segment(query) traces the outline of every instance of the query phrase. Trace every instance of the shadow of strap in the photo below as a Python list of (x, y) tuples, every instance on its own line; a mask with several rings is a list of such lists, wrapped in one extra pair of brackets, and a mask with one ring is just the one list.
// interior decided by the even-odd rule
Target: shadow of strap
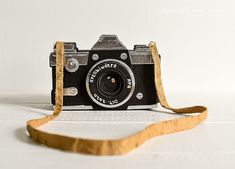
[(48, 146), (66, 151), (77, 152), (88, 154), (99, 155), (119, 155), (124, 154), (132, 150), (142, 144), (149, 139), (156, 136), (173, 133), (193, 128), (198, 124), (207, 118), (207, 108), (203, 106), (196, 106), (176, 109), (171, 107), (168, 103), (165, 96), (161, 78), (160, 58), (157, 50), (156, 43), (150, 42), (150, 48), (154, 63), (155, 83), (157, 94), (160, 103), (163, 107), (172, 111), (176, 113), (181, 114), (198, 113), (193, 115), (170, 120), (168, 120), (152, 124), (146, 127), (145, 129), (134, 134), (123, 138), (110, 140), (112, 139), (104, 140), (90, 139), (75, 137), (73, 137), (46, 132), (38, 129), (41, 126), (52, 120), (59, 115), (62, 110), (63, 102), (63, 77), (64, 47), (63, 42), (57, 42), (56, 45), (56, 106), (53, 115), (38, 119), (27, 121), (27, 129), (30, 135), (34, 141)]

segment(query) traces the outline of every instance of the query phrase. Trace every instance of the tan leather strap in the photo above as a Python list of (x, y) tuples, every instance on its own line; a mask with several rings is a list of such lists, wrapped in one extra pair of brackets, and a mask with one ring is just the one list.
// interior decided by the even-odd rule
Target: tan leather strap
[(160, 104), (165, 108), (171, 110), (176, 113), (182, 114), (195, 113), (199, 113), (195, 115), (186, 116), (176, 119), (159, 122), (149, 125), (145, 129), (134, 134), (123, 138), (111, 140), (99, 140), (93, 139), (79, 138), (56, 134), (47, 132), (37, 129), (40, 126), (55, 118), (62, 111), (63, 101), (63, 74), (64, 64), (63, 66), (64, 58), (64, 44), (61, 42), (57, 42), (56, 45), (56, 106), (53, 115), (48, 116), (40, 119), (31, 120), (27, 122), (27, 129), (29, 133), (33, 140), (37, 142), (48, 146), (67, 151), (77, 152), (96, 155), (120, 155), (126, 153), (142, 144), (147, 140), (153, 137), (165, 134), (173, 133), (184, 130), (190, 129), (194, 127), (201, 122), (207, 118), (207, 108), (203, 106), (197, 106), (177, 109), (173, 108), (167, 103), (164, 92), (161, 77), (160, 58), (157, 49), (156, 44), (152, 42), (150, 44), (151, 53), (154, 61), (155, 75), (155, 84)]

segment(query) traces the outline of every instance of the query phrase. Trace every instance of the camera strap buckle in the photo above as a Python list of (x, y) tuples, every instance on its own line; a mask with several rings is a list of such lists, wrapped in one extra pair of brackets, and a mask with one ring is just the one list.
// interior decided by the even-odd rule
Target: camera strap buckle
[(55, 148), (59, 149), (73, 152), (77, 152), (96, 155), (120, 155), (126, 153), (142, 144), (146, 141), (153, 137), (166, 134), (173, 133), (180, 131), (187, 130), (192, 128), (206, 119), (208, 112), (206, 107), (202, 106), (197, 106), (181, 108), (172, 108), (167, 102), (163, 88), (161, 76), (160, 59), (155, 41), (149, 44), (154, 63), (155, 85), (157, 93), (161, 106), (178, 114), (196, 114), (194, 115), (181, 117), (181, 118), (163, 121), (152, 124), (148, 126), (143, 130), (126, 137), (114, 140), (99, 140), (73, 137), (51, 133), (46, 132), (38, 129), (38, 127), (43, 125), (52, 120), (59, 115), (62, 110), (63, 102), (63, 80), (64, 58), (64, 42), (57, 42), (56, 45), (56, 102), (55, 108), (53, 114), (43, 118), (27, 121), (27, 129), (31, 138), (36, 142)]

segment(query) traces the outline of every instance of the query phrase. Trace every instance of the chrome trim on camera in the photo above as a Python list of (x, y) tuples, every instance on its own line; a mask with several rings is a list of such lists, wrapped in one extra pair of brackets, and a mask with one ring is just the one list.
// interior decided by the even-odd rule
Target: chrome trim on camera
[(129, 56), (125, 53), (122, 53), (120, 56), (120, 57), (122, 60), (126, 60), (128, 57)]
[(128, 108), (126, 109), (131, 110), (136, 110), (149, 109), (157, 108), (159, 106), (156, 104), (152, 104), (154, 105), (136, 105), (128, 106)]
[(139, 50), (135, 51), (137, 50), (132, 51), (134, 50), (129, 50), (130, 60), (131, 60), (131, 64), (142, 64), (140, 65), (147, 64), (154, 64), (152, 58), (150, 51), (137, 51)]
[(94, 45), (91, 50), (127, 50), (127, 49), (123, 43), (118, 39), (117, 35), (101, 35), (99, 39)]
[(99, 55), (95, 53), (95, 54), (92, 55), (92, 59), (95, 61), (97, 61), (99, 59)]
[[(80, 66), (81, 65), (87, 65), (89, 53), (88, 51), (78, 51), (80, 52), (72, 53), (67, 53), (63, 54), (65, 55), (65, 61), (66, 63), (68, 59), (73, 58), (77, 60)], [(50, 58), (49, 63), (50, 61), (50, 66), (52, 67), (56, 66), (56, 55), (54, 52), (50, 54)]]
[(63, 96), (76, 96), (78, 93), (78, 89), (75, 87), (70, 87), (68, 88), (63, 88)]
[[(153, 64), (153, 62), (151, 54), (150, 49), (147, 45), (135, 45), (133, 50), (128, 50), (131, 62), (131, 64)], [(127, 50), (127, 49), (117, 37), (116, 35), (102, 35), (100, 38), (92, 48), (91, 50)], [(79, 63), (79, 65), (87, 65), (89, 56), (89, 50), (78, 50), (76, 46), (76, 43), (66, 42), (65, 45), (66, 46), (64, 55), (67, 62), (67, 59), (72, 58), (76, 59)], [(52, 67), (56, 66), (56, 56), (55, 49), (53, 50), (55, 51), (50, 54), (50, 66)]]
[[(134, 92), (135, 86), (135, 80), (134, 75), (132, 71), (129, 67), (129, 66), (124, 63), (124, 62), (114, 59), (104, 59), (106, 60), (102, 60), (93, 65), (89, 71), (86, 78), (86, 87), (88, 95), (89, 95), (93, 102), (94, 102), (98, 105), (106, 108), (115, 108), (120, 106), (124, 104), (130, 99)], [(107, 105), (100, 102), (96, 100), (92, 94), (91, 93), (89, 85), (89, 78), (91, 75), (91, 73), (96, 66), (102, 63), (107, 62), (110, 61), (116, 62), (120, 64), (127, 70), (130, 75), (132, 82), (132, 84), (131, 89), (129, 94), (123, 101), (118, 103), (118, 104), (111, 105)]]
[[(84, 105), (78, 105), (74, 106), (63, 106), (62, 110), (68, 111), (71, 110), (93, 110), (92, 106)], [(159, 106), (156, 104), (152, 104), (154, 105), (138, 105), (128, 106), (127, 110), (135, 110), (150, 109), (156, 108)], [(53, 107), (52, 105), (53, 109), (55, 108), (54, 104)], [(106, 111), (105, 109), (104, 111)], [(108, 111), (110, 111), (109, 109)]]
[(136, 97), (139, 101), (140, 100), (143, 98), (143, 93), (139, 93), (141, 92), (137, 93)]

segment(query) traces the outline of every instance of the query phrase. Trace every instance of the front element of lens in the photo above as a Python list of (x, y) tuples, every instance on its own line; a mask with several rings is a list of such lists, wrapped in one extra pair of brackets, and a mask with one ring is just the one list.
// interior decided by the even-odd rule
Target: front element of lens
[(97, 88), (100, 89), (100, 92), (107, 96), (115, 96), (119, 94), (122, 91), (123, 87), (124, 79), (122, 79), (121, 75), (115, 72), (115, 71), (112, 71), (105, 73), (102, 75), (100, 77), (98, 81)]

